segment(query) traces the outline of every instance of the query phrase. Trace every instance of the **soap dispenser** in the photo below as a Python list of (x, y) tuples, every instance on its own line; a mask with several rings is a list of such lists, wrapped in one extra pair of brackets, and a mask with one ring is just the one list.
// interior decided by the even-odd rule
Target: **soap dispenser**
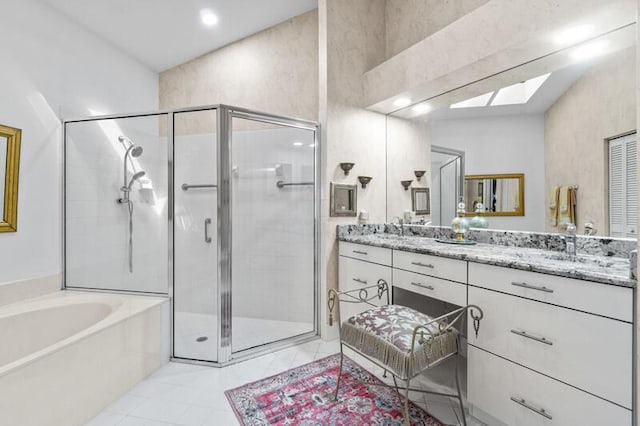
[(451, 226), (455, 234), (456, 241), (461, 242), (465, 241), (465, 235), (468, 231), (470, 227), (469, 222), (465, 216), (465, 203), (461, 198), (458, 204), (457, 215), (452, 221)]

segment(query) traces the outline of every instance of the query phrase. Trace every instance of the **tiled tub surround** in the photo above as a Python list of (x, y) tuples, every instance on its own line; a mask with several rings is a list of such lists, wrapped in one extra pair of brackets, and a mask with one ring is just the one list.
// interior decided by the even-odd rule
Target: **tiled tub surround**
[(165, 299), (146, 297), (83, 293), (60, 291), (43, 297), (2, 307), (0, 311), (0, 334), (3, 338), (0, 353), (0, 423), (25, 426), (82, 424), (161, 365), (161, 309)]
[[(395, 226), (372, 225), (364, 227), (342, 227), (338, 229), (339, 243), (340, 290), (348, 290), (372, 284), (383, 278), (390, 284), (395, 298), (404, 291), (414, 295), (413, 299), (427, 310), (439, 305), (426, 300), (462, 306), (472, 303), (483, 308), (485, 316), (477, 336), (468, 321), (467, 368), (468, 372), (467, 393), (471, 414), (490, 425), (533, 425), (551, 418), (555, 424), (604, 424), (631, 425), (632, 391), (633, 292), (636, 282), (629, 278), (629, 260), (624, 257), (579, 254), (576, 261), (571, 261), (559, 250), (513, 247), (513, 238), (506, 238), (507, 245), (480, 243), (473, 246), (460, 246), (438, 243), (432, 238), (414, 235), (420, 232), (451, 237), (447, 228), (405, 227), (405, 237), (384, 232), (398, 230)], [(494, 231), (489, 231), (482, 237), (501, 236)], [(419, 302), (419, 295), (429, 297)]]

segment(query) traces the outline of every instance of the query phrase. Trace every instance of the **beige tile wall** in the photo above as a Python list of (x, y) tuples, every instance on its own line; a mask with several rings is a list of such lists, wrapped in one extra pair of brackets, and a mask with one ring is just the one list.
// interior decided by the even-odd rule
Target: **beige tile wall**
[[(600, 233), (604, 235), (608, 234), (608, 194), (607, 190), (608, 174), (608, 156), (606, 139), (634, 130), (636, 126), (636, 105), (635, 92), (636, 70), (635, 46), (625, 50), (603, 58), (591, 68), (564, 93), (545, 113), (545, 194), (555, 185), (579, 185), (577, 204), (577, 219), (579, 232), (583, 231), (583, 224), (588, 220), (595, 220)], [(558, 228), (549, 226), (548, 195), (545, 200), (545, 223), (548, 231), (558, 232)]]

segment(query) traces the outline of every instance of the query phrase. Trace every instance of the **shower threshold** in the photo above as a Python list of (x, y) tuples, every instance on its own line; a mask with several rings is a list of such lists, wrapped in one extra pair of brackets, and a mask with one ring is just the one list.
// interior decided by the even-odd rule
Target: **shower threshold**
[[(213, 359), (217, 353), (218, 336), (217, 335), (218, 319), (216, 315), (199, 314), (175, 311), (174, 346), (174, 357), (178, 358), (204, 361)], [(314, 329), (313, 322), (297, 322), (239, 317), (233, 317), (233, 338), (232, 351), (236, 352), (247, 349), (305, 334), (312, 333)]]

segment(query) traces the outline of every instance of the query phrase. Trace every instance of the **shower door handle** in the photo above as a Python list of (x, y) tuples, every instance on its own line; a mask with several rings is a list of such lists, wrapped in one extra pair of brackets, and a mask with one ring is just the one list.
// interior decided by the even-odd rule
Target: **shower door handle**
[(206, 218), (204, 222), (204, 239), (206, 243), (210, 243), (212, 242), (212, 238), (209, 235), (209, 226), (212, 222), (212, 219), (210, 218)]

